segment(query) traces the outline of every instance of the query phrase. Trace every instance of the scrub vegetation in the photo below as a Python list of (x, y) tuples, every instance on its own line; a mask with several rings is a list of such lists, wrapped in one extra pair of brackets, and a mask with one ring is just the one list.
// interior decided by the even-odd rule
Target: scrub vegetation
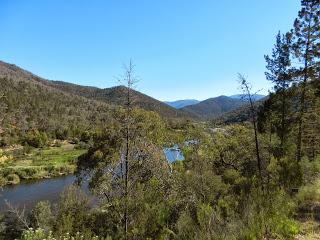
[[(320, 36), (320, 0), (302, 0), (300, 10), (292, 28), (286, 33), (278, 33), (272, 53), (266, 56), (266, 79), (273, 84), (273, 90), (267, 98), (255, 103), (249, 80), (243, 75), (238, 76), (239, 84), (245, 97), (246, 105), (241, 104), (241, 109), (215, 119), (204, 121), (169, 107), (163, 108), (158, 103), (143, 105), (133, 89), (137, 82), (134, 63), (130, 62), (125, 68), (120, 80), (125, 87), (118, 88), (121, 99), (114, 97), (115, 105), (110, 102), (109, 90), (101, 92), (94, 88), (65, 86), (57, 88), (57, 83), (32, 78), (28, 80), (17, 77), (12, 81), (4, 77), (0, 109), (4, 113), (0, 120), (3, 151), (0, 156), (2, 184), (17, 183), (22, 179), (55, 176), (75, 171), (79, 183), (88, 181), (90, 193), (98, 203), (92, 204), (90, 197), (75, 185), (71, 186), (62, 193), (57, 205), (47, 201), (39, 202), (30, 214), (13, 207), (0, 219), (0, 239), (41, 240), (85, 239), (90, 240), (116, 239), (135, 240), (145, 239), (180, 240), (196, 239), (203, 240), (320, 239)], [(179, 143), (185, 159), (168, 164), (163, 149)], [(8, 150), (14, 143), (24, 146), (15, 150)]]

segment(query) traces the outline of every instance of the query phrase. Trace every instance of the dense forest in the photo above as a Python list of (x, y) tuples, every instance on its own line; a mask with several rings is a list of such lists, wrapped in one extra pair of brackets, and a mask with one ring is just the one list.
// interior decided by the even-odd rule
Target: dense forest
[[(26, 148), (45, 148), (58, 139), (84, 145), (81, 154), (75, 163), (77, 182), (62, 193), (58, 204), (52, 204), (48, 201), (39, 202), (29, 214), (9, 204), (10, 210), (0, 218), (0, 239), (46, 240), (160, 239), (319, 239), (320, 235), (320, 32), (320, 0), (302, 0), (300, 10), (292, 28), (287, 33), (277, 33), (271, 55), (265, 55), (266, 65), (266, 81), (273, 83), (273, 90), (267, 98), (255, 102), (253, 88), (246, 76), (238, 75), (239, 84), (245, 96), (245, 103), (218, 118), (201, 121), (193, 114), (168, 107), (158, 103), (143, 105), (143, 98), (133, 89), (137, 82), (135, 67), (132, 62), (127, 65), (121, 78), (124, 87), (117, 88), (117, 94), (111, 102), (109, 95), (110, 91), (70, 85), (63, 83), (6, 76), (0, 79), (1, 139), (2, 147), (18, 144)], [(186, 159), (168, 164), (162, 148), (178, 144)], [(82, 191), (77, 185), (89, 181), (90, 195)], [(0, 171), (0, 183), (5, 184), (4, 178), (18, 173), (5, 173)], [(7, 152), (1, 152), (2, 159)], [(5, 166), (0, 160), (0, 168)]]

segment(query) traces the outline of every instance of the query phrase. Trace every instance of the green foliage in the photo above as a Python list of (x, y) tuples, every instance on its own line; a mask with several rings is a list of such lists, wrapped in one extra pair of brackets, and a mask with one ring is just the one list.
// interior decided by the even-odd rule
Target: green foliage
[(64, 144), (59, 147), (52, 147), (39, 149), (29, 148), (27, 154), (25, 147), (19, 152), (15, 152), (13, 156), (14, 160), (8, 161), (4, 164), (0, 170), (0, 183), (3, 185), (11, 183), (11, 184), (15, 184), (19, 183), (17, 176), (21, 179), (40, 179), (46, 177), (52, 177), (59, 176), (63, 174), (67, 174), (74, 173), (76, 167), (75, 166), (78, 157), (87, 151), (84, 149), (75, 149), (74, 145), (68, 144)]
[(320, 203), (320, 179), (315, 180), (315, 182), (311, 183), (310, 183), (300, 188), (297, 197), (300, 203), (306, 204), (315, 203)]
[(42, 202), (38, 202), (34, 209), (32, 210), (31, 219), (31, 224), (35, 230), (39, 228), (42, 229), (47, 232), (48, 232), (53, 229), (52, 228), (54, 217), (51, 209), (51, 205), (50, 202), (46, 201), (40, 201)]
[(18, 175), (13, 173), (14, 174), (11, 174), (7, 175), (6, 179), (9, 184), (18, 184), (20, 181), (20, 179)]
[[(69, 233), (55, 237), (53, 236), (52, 232), (47, 233), (47, 232), (40, 228), (35, 230), (32, 229), (24, 231), (20, 240), (103, 240), (103, 239), (96, 236), (88, 236), (78, 232), (74, 235), (70, 235)], [(105, 239), (108, 240), (112, 240), (110, 239)]]
[[(165, 121), (156, 113), (134, 108), (138, 106), (166, 115), (187, 116), (180, 112), (169, 108), (130, 89), (134, 82), (130, 70), (125, 70), (129, 88), (96, 89), (55, 82), (47, 82), (32, 76), (26, 82), (24, 77), (11, 79), (1, 79), (0, 88), (8, 96), (0, 107), (7, 110), (4, 116), (4, 131), (0, 144), (5, 145), (20, 141), (25, 144), (23, 160), (15, 156), (14, 161), (1, 161), (0, 186), (4, 182), (18, 183), (20, 179), (34, 178), (44, 176), (55, 176), (61, 173), (73, 172), (76, 164), (79, 180), (89, 179), (90, 192), (100, 199), (97, 207), (91, 207), (88, 196), (75, 187), (71, 187), (62, 194), (56, 209), (47, 202), (40, 202), (31, 213), (30, 224), (37, 230), (29, 229), (22, 233), (21, 240), (54, 240), (138, 239), (197, 239), (201, 240), (270, 239), (294, 239), (300, 230), (297, 220), (299, 211), (311, 208), (320, 203), (320, 156), (320, 150), (319, 49), (319, 0), (302, 0), (302, 8), (291, 32), (284, 35), (278, 34), (272, 56), (266, 56), (267, 66), (267, 79), (273, 82), (275, 92), (261, 104), (258, 116), (258, 132), (256, 131), (254, 106), (241, 108), (229, 113), (230, 121), (254, 120), (254, 129), (247, 123), (222, 126), (191, 122), (186, 120)], [(163, 147), (180, 143), (186, 160), (169, 165), (164, 158)], [(78, 146), (67, 151), (61, 141), (56, 147), (48, 147), (52, 138), (63, 140), (72, 139)], [(21, 229), (11, 224), (13, 231), (16, 239)], [(111, 108), (100, 100), (124, 106)], [(207, 117), (212, 109), (205, 109), (201, 104), (200, 109)], [(188, 140), (194, 140), (196, 144), (183, 144)], [(227, 105), (228, 110), (233, 108), (234, 101)], [(244, 87), (249, 87), (243, 77)], [(295, 66), (295, 61), (304, 64)], [(137, 97), (136, 102), (132, 101), (131, 97)], [(30, 146), (43, 149), (31, 149)]]
[(48, 138), (46, 134), (47, 133), (36, 131), (38, 130), (33, 130), (35, 131), (29, 131), (26, 135), (24, 140), (24, 144), (26, 144), (33, 147), (37, 148), (41, 148), (47, 146), (48, 142)]
[(55, 232), (59, 237), (68, 233), (72, 234), (74, 233), (81, 232), (87, 234), (91, 232), (87, 229), (89, 205), (89, 199), (80, 189), (75, 186), (71, 186), (62, 193), (59, 203), (58, 208), (58, 212), (55, 220), (54, 229)]

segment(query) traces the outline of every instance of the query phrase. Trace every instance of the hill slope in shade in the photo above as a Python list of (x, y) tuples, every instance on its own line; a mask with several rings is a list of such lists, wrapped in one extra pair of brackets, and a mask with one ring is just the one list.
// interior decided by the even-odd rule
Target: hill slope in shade
[[(51, 88), (53, 88), (66, 93), (83, 97), (90, 99), (107, 103), (111, 105), (124, 105), (125, 101), (125, 96), (126, 88), (122, 86), (114, 87), (110, 88), (102, 89), (96, 87), (84, 86), (73, 84), (61, 81), (52, 81), (41, 78), (33, 74), (14, 65), (10, 64), (0, 61), (0, 77), (6, 77), (9, 79), (38, 82)], [(157, 112), (161, 115), (168, 118), (190, 118), (195, 117), (190, 113), (175, 109), (160, 101), (141, 93), (137, 91), (133, 91), (135, 106), (142, 108), (149, 111), (153, 111)]]
[(175, 109), (180, 109), (187, 106), (194, 105), (200, 102), (200, 101), (193, 99), (185, 99), (185, 100), (169, 101), (165, 101), (165, 103), (172, 107), (177, 108)]
[[(108, 88), (102, 89), (94, 87), (89, 87), (58, 81), (53, 81), (49, 83), (56, 88), (64, 91), (91, 99), (105, 102), (109, 104), (116, 105), (124, 106), (126, 102), (126, 98), (127, 88), (124, 86), (119, 86)], [(132, 90), (133, 102), (134, 106), (139, 107), (148, 111), (154, 111), (158, 113), (164, 117), (171, 118), (192, 118), (196, 117), (187, 112), (179, 110), (169, 106), (166, 104), (149, 96), (134, 90)]]
[(228, 112), (237, 108), (247, 103), (243, 100), (235, 99), (225, 96), (219, 96), (219, 97), (207, 99), (197, 104), (190, 106), (183, 107), (182, 110), (187, 111), (203, 119), (214, 118), (220, 116), (224, 113)]
[[(250, 105), (247, 103), (245, 103), (245, 104), (233, 110), (227, 112), (221, 115), (215, 119), (215, 122), (221, 124), (225, 124), (240, 123), (245, 122), (251, 120), (251, 112)], [(260, 100), (255, 102), (255, 108), (258, 109), (262, 106), (267, 97), (261, 99)]]

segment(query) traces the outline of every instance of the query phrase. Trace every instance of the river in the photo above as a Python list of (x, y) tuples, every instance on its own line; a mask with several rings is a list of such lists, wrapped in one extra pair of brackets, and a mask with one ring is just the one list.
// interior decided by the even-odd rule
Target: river
[[(23, 181), (17, 185), (11, 185), (3, 187), (2, 192), (0, 189), (0, 213), (6, 212), (7, 208), (6, 201), (10, 202), (13, 206), (21, 208), (25, 207), (27, 211), (32, 209), (39, 201), (47, 200), (52, 203), (56, 203), (59, 199), (60, 193), (67, 187), (73, 184), (76, 179), (75, 175), (69, 175), (56, 178), (47, 179), (43, 179), (35, 181)], [(178, 161), (184, 160), (184, 156), (176, 144), (173, 148), (165, 148), (164, 152), (168, 162), (171, 163)], [(88, 192), (88, 188), (86, 184), (81, 188)]]
[(77, 177), (71, 175), (55, 178), (47, 179), (43, 179), (35, 181), (24, 181), (17, 185), (11, 185), (3, 187), (2, 192), (0, 189), (0, 213), (6, 211), (7, 208), (6, 201), (10, 202), (13, 206), (21, 208), (24, 207), (27, 211), (33, 208), (38, 201), (48, 200), (53, 203), (57, 202), (59, 198), (60, 193), (67, 187), (73, 184), (76, 178)]

